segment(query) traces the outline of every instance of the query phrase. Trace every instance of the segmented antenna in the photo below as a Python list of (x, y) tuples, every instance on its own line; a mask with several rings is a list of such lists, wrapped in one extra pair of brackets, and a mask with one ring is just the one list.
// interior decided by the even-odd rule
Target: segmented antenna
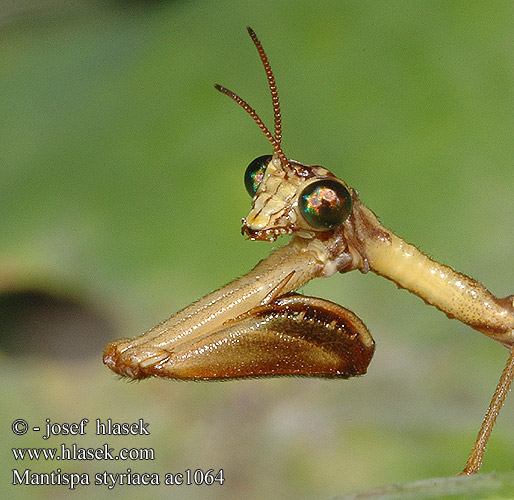
[(247, 27), (248, 32), (258, 51), (266, 73), (271, 93), (274, 115), (275, 135), (272, 134), (257, 114), (255, 110), (251, 107), (241, 98), (238, 95), (222, 86), (217, 84), (214, 85), (217, 90), (223, 93), (231, 98), (250, 114), (252, 118), (263, 132), (274, 147), (274, 151), (284, 165), (289, 165), (289, 161), (281, 149), (281, 140), (282, 136), (280, 104), (274, 76), (266, 54), (257, 36), (251, 27)]

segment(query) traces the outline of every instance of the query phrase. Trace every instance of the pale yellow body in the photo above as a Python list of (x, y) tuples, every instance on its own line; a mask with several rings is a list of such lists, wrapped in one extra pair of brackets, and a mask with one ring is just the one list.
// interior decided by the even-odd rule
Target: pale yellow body
[(361, 252), (365, 255), (370, 269), (376, 273), (394, 281), (397, 285), (421, 297), (425, 302), (438, 308), (451, 318), (455, 318), (507, 346), (512, 346), (514, 342), (514, 311), (513, 296), (501, 299), (495, 296), (479, 282), (453, 269), (430, 258), (421, 252), (414, 246), (406, 242), (381, 225), (374, 214), (361, 203), (354, 205), (356, 233), (362, 246)]

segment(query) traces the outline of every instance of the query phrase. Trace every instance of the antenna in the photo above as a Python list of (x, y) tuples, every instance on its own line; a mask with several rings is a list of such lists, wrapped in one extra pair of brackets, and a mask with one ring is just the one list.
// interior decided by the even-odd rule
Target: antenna
[(260, 41), (252, 28), (247, 27), (248, 32), (258, 51), (266, 73), (271, 93), (274, 115), (275, 135), (272, 134), (257, 114), (255, 110), (251, 107), (241, 98), (237, 94), (218, 84), (214, 85), (217, 90), (228, 96), (246, 110), (261, 129), (273, 146), (275, 154), (280, 158), (281, 162), (285, 165), (289, 165), (289, 161), (281, 149), (281, 140), (282, 136), (280, 104), (274, 76), (269, 61)]

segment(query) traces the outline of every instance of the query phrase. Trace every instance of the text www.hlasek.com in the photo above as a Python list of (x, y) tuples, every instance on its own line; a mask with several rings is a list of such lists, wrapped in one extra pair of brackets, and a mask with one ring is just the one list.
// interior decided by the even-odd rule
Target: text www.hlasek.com
[(116, 460), (154, 460), (154, 450), (151, 448), (121, 448), (118, 453), (114, 453), (114, 448), (109, 448), (108, 444), (104, 444), (101, 448), (82, 448), (73, 443), (69, 448), (65, 444), (61, 444), (60, 450), (57, 448), (13, 448), (12, 452), (15, 460), (22, 460), (26, 459), (33, 460)]

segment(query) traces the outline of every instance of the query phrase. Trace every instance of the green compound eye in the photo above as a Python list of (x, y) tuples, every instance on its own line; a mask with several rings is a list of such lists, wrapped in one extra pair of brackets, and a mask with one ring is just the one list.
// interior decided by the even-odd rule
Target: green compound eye
[(272, 155), (264, 155), (257, 158), (250, 163), (245, 172), (244, 179), (246, 189), (250, 196), (254, 196), (264, 176), (264, 173), (268, 164), (272, 157)]
[(313, 229), (322, 230), (326, 230), (331, 229), (343, 223), (348, 217), (352, 208), (352, 202), (350, 193), (341, 183), (330, 179), (326, 179), (313, 182), (305, 187), (299, 198), (299, 208), (304, 219)]

